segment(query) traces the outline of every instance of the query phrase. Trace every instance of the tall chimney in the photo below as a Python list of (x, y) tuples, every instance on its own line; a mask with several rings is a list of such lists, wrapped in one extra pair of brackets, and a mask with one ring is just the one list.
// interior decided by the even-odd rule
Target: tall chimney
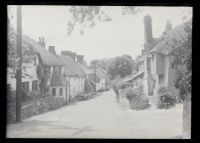
[(145, 43), (148, 44), (152, 42), (152, 20), (150, 15), (149, 17), (148, 13), (144, 18), (144, 25), (145, 39)]
[(49, 46), (49, 52), (50, 52), (55, 55), (56, 55), (55, 46)]
[(77, 55), (77, 62), (83, 65), (84, 63), (84, 56), (82, 55)]
[(44, 37), (39, 37), (39, 41), (38, 42), (41, 46), (45, 48), (46, 44), (45, 45)]
[(166, 25), (165, 29), (166, 27), (166, 32), (168, 32), (172, 30), (172, 25), (170, 20), (167, 20)]

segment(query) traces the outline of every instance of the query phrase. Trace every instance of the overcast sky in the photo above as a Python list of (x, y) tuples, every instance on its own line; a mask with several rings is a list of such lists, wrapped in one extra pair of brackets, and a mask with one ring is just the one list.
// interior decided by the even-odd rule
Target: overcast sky
[(76, 30), (69, 36), (67, 36), (67, 22), (70, 17), (68, 10), (69, 7), (63, 6), (22, 6), (23, 15), (22, 20), (23, 30), (23, 34), (28, 35), (38, 42), (38, 37), (44, 37), (46, 42), (46, 46), (52, 45), (56, 46), (56, 51), (59, 55), (61, 50), (67, 50), (75, 52), (78, 54), (83, 54), (85, 59), (89, 63), (92, 59), (110, 58), (124, 54), (128, 54), (134, 58), (140, 54), (143, 47), (144, 41), (144, 28), (143, 21), (144, 15), (149, 14), (152, 18), (153, 33), (153, 37), (159, 37), (165, 29), (165, 25), (167, 20), (171, 20), (172, 25), (173, 27), (177, 25), (182, 23), (182, 19), (183, 15), (187, 14), (188, 18), (192, 18), (192, 13), (190, 14), (186, 13), (193, 10), (189, 7), (140, 7), (142, 10), (142, 12), (135, 15), (128, 15), (122, 16), (120, 7), (108, 6), (102, 8), (112, 17), (112, 21), (108, 22), (97, 22), (95, 27), (86, 29), (83, 35), (79, 34), (78, 30)]

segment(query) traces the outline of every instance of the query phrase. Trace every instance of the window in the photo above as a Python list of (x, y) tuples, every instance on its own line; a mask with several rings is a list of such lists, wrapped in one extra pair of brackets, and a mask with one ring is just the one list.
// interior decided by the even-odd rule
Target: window
[(28, 92), (29, 90), (29, 82), (22, 82), (22, 88), (23, 90)]
[(61, 97), (63, 94), (63, 88), (60, 88), (59, 91)]
[(54, 97), (56, 94), (56, 88), (51, 89), (53, 90), (53, 93), (52, 93)]
[(38, 80), (34, 80), (33, 82), (32, 80), (32, 90), (38, 90), (37, 81)]

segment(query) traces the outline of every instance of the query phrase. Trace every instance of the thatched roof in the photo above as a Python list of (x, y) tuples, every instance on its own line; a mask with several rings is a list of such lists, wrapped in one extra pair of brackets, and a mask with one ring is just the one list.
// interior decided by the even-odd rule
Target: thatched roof
[(49, 66), (63, 66), (64, 64), (64, 63), (51, 53), (46, 49), (43, 47), (38, 43), (28, 36), (24, 35), (23, 34), (22, 43), (23, 41), (23, 46), (28, 46), (32, 47), (35, 52), (38, 53), (43, 64)]
[(94, 70), (90, 69), (85, 66), (78, 63), (78, 64), (84, 71), (87, 75), (95, 73), (94, 72)]
[(99, 68), (97, 68), (96, 71), (96, 75), (101, 79), (107, 78), (106, 77), (106, 72)]
[(81, 68), (79, 64), (74, 61), (71, 57), (62, 55), (58, 55), (58, 58), (63, 61), (64, 61), (65, 64), (64, 64), (69, 70), (68, 69), (69, 74), (73, 74), (74, 76), (74, 74), (80, 77), (87, 75), (86, 74), (82, 68)]
[(58, 55), (59, 59), (63, 60), (62, 61), (65, 65), (64, 70), (64, 74), (67, 76), (76, 76), (77, 75), (76, 72), (74, 72), (72, 68), (69, 66), (69, 62), (67, 57), (66, 56)]
[(52, 78), (51, 79), (50, 86), (62, 86), (70, 84), (69, 83), (66, 79), (62, 77), (61, 72), (61, 68), (57, 67), (55, 67), (53, 71)]

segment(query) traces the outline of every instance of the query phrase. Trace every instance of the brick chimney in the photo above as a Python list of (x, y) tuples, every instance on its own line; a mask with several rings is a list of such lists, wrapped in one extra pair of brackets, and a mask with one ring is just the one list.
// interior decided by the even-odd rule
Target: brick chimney
[(76, 53), (69, 51), (61, 51), (61, 55), (69, 56), (70, 57), (75, 61), (77, 61)]
[(170, 20), (167, 20), (165, 29), (167, 33), (168, 32), (172, 30), (172, 25)]
[(144, 32), (145, 36), (145, 44), (148, 44), (152, 42), (152, 37), (153, 39), (152, 32), (152, 21), (151, 16), (147, 14), (144, 18), (144, 30), (145, 34)]
[(82, 55), (77, 55), (77, 62), (83, 65), (84, 63), (84, 56)]
[(56, 55), (55, 46), (49, 46), (49, 52), (50, 52), (55, 55)]
[(39, 41), (38, 42), (41, 46), (45, 48), (46, 44), (44, 40), (44, 37), (39, 37)]

